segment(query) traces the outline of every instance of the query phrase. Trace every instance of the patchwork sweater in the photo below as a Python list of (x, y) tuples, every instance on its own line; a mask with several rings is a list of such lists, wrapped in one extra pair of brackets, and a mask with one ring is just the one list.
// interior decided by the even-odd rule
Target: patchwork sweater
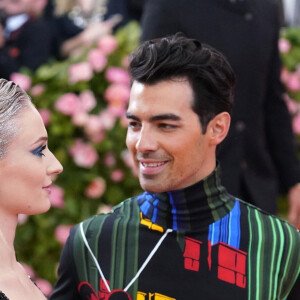
[(230, 195), (220, 183), (220, 170), (218, 166), (213, 173), (203, 180), (187, 188), (164, 193), (155, 194), (147, 192), (126, 200), (114, 208), (112, 212), (91, 217), (73, 228), (61, 254), (58, 280), (50, 300), (102, 299), (106, 300), (120, 299), (144, 300), (231, 299), (266, 300), (285, 299), (292, 287), (300, 271), (300, 232), (288, 223)]

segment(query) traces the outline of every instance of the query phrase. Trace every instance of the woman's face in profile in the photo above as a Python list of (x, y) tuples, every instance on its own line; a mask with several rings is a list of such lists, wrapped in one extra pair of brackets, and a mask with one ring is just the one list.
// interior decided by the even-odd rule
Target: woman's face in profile
[(16, 117), (16, 125), (19, 129), (17, 133), (8, 146), (5, 156), (0, 159), (0, 214), (3, 213), (17, 214), (21, 213), (30, 215), (45, 212), (50, 208), (50, 202), (49, 198), (50, 192), (50, 187), (56, 175), (62, 172), (62, 166), (47, 147), (47, 133), (39, 113), (32, 104)]

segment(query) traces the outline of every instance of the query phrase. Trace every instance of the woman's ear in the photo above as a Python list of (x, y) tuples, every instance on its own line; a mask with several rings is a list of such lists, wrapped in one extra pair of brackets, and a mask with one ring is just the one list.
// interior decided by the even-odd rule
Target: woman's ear
[(226, 112), (222, 112), (214, 117), (209, 123), (207, 129), (209, 134), (210, 140), (210, 144), (215, 146), (219, 144), (224, 140), (228, 133), (230, 125), (231, 119), (230, 115)]

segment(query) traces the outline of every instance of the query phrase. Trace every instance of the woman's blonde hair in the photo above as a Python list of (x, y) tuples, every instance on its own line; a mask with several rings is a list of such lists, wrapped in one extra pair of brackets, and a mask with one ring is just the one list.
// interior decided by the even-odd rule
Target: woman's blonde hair
[(9, 144), (16, 135), (20, 129), (16, 123), (16, 116), (18, 115), (32, 103), (30, 98), (25, 91), (12, 81), (8, 81), (4, 79), (0, 79), (0, 159), (5, 156), (6, 151)]

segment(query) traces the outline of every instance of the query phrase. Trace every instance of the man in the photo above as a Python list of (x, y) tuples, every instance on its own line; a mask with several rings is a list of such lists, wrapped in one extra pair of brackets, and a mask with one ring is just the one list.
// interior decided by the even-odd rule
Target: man
[(48, 0), (3, 0), (1, 6), (2, 10), (6, 13), (7, 18), (4, 26), (0, 24), (0, 77), (9, 79), (12, 73), (20, 71), (22, 67), (24, 67), (34, 71), (40, 66), (48, 61), (52, 56), (52, 44), (53, 38), (51, 30), (48, 23), (41, 16)]
[(58, 282), (50, 299), (135, 299), (140, 300), (165, 299), (176, 300), (199, 299), (284, 299), (289, 292), (299, 271), (300, 261), (299, 251), (300, 243), (299, 232), (292, 226), (228, 194), (220, 181), (220, 166), (216, 161), (216, 148), (226, 136), (230, 125), (230, 113), (233, 101), (234, 73), (224, 56), (209, 46), (177, 34), (173, 36), (144, 43), (131, 57), (130, 72), (133, 81), (127, 115), (129, 122), (126, 142), (135, 164), (141, 187), (146, 191), (142, 194), (126, 200), (115, 208), (111, 213), (94, 216), (72, 229), (61, 256)]
[(300, 225), (300, 166), (295, 145), (295, 138), (292, 131), (290, 116), (282, 96), (283, 90), (280, 81), (280, 64), (278, 50), (278, 37), (280, 22), (278, 6), (278, 0), (200, 0), (151, 0), (146, 3), (142, 20), (142, 41), (169, 35), (180, 31), (190, 38), (195, 38), (216, 48), (225, 55), (233, 68), (237, 78), (235, 93), (235, 105), (233, 110), (230, 130), (227, 138), (220, 148), (217, 157), (223, 166), (222, 181), (229, 192), (273, 214), (277, 214), (277, 201), (279, 192), (288, 193), (289, 207), (288, 220), (295, 225)]

